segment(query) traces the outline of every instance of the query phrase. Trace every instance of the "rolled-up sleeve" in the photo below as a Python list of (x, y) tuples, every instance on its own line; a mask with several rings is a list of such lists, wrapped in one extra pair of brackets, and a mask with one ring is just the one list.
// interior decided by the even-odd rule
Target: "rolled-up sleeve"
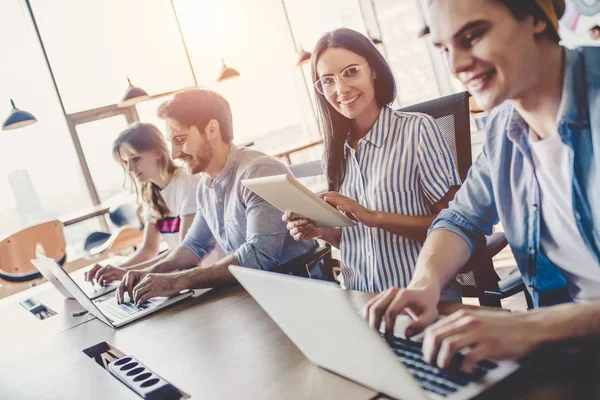
[(460, 235), (474, 252), (486, 244), (485, 235), (492, 234), (492, 228), (499, 221), (490, 175), (487, 152), (487, 145), (484, 145), (483, 151), (469, 171), (467, 178), (448, 208), (441, 211), (429, 230), (429, 233), (438, 230), (448, 230)]
[(201, 261), (208, 253), (214, 249), (216, 242), (207, 224), (205, 219), (200, 211), (197, 211), (193, 221), (183, 241), (180, 245), (188, 249)]
[[(283, 213), (240, 183), (240, 193), (246, 209), (246, 241), (234, 252), (234, 256), (242, 266), (256, 269), (271, 270), (278, 265), (282, 254), (288, 233), (286, 226), (282, 219)], [(267, 160), (249, 168), (243, 179), (247, 179), (284, 174), (290, 174), (289, 168), (275, 160)]]

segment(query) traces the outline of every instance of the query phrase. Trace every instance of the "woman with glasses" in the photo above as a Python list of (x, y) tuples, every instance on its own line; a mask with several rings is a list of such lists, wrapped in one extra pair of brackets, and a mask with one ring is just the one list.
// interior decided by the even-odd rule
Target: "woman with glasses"
[(392, 73), (384, 58), (368, 38), (351, 29), (340, 29), (324, 34), (317, 44), (312, 56), (312, 74), (318, 106), (321, 126), (325, 134), (325, 167), (330, 191), (322, 196), (326, 201), (358, 222), (355, 226), (347, 228), (318, 228), (308, 219), (295, 219), (291, 213), (284, 216), (288, 229), (296, 240), (320, 238), (340, 249), (342, 261), (342, 277), (345, 288), (374, 292), (380, 292), (395, 286), (406, 287), (410, 281), (426, 233), (437, 213), (448, 206), (459, 180), (450, 151), (433, 119), (427, 115), (394, 111), (389, 105), (394, 101), (396, 88)]

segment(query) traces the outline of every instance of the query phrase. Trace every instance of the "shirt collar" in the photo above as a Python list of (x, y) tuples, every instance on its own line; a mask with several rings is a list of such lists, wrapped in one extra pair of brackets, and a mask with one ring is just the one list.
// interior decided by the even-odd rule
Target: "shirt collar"
[(560, 119), (570, 124), (581, 126), (585, 126), (589, 125), (589, 108), (587, 105), (587, 96), (585, 66), (583, 59), (583, 54), (577, 50), (572, 50), (564, 48), (564, 73), (562, 97), (559, 112)]
[[(381, 110), (378, 118), (375, 123), (369, 131), (361, 140), (364, 140), (378, 147), (382, 147), (389, 134), (390, 122), (393, 111), (390, 107), (384, 106)], [(352, 149), (349, 143), (350, 138), (349, 136), (345, 143), (345, 147), (348, 149)]]
[(221, 186), (223, 185), (227, 185), (234, 170), (235, 162), (236, 162), (239, 149), (233, 142), (230, 146), (230, 148), (225, 165), (221, 171), (214, 179), (208, 178), (207, 181), (207, 186), (212, 187), (217, 184)]

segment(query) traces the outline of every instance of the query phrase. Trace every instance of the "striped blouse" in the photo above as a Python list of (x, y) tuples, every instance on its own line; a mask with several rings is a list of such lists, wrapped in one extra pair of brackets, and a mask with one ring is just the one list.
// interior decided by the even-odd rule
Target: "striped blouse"
[[(347, 142), (345, 147), (346, 174), (339, 193), (355, 200), (367, 208), (380, 211), (405, 215), (420, 216), (432, 214), (431, 205), (437, 203), (447, 192), (451, 186), (459, 184), (459, 179), (450, 150), (434, 120), (429, 115), (395, 111), (385, 106), (381, 111), (378, 119), (366, 136), (358, 142), (358, 155)], [(344, 286), (349, 289), (373, 292), (380, 292), (392, 286), (406, 287), (411, 280), (422, 243), (376, 228), (370, 228), (359, 223), (352, 227), (342, 228), (340, 248), (342, 263), (342, 274)]]

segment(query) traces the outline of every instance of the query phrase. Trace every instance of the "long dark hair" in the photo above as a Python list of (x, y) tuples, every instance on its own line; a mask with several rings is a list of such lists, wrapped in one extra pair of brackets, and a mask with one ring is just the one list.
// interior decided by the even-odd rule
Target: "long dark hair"
[[(391, 69), (384, 58), (369, 38), (358, 32), (350, 29), (341, 28), (324, 34), (319, 40), (314, 49), (311, 64), (313, 85), (319, 78), (316, 68), (317, 63), (321, 55), (329, 48), (342, 48), (359, 55), (366, 59), (376, 76), (374, 83), (375, 98), (378, 106), (383, 107), (392, 103), (396, 93), (396, 86)], [(352, 121), (341, 114), (332, 107), (323, 95), (315, 89), (315, 96), (317, 100), (319, 121), (324, 134), (325, 148), (324, 152), (326, 172), (329, 190), (338, 191), (345, 177), (346, 171), (346, 166), (344, 158), (344, 146), (352, 127)]]
[(135, 188), (138, 201), (145, 205), (154, 217), (161, 218), (167, 217), (170, 211), (161, 194), (161, 188), (155, 184), (149, 181), (144, 183), (139, 186), (135, 178), (127, 169), (120, 155), (120, 148), (122, 144), (127, 143), (137, 152), (142, 152), (152, 150), (159, 152), (161, 165), (163, 172), (171, 176), (180, 168), (172, 161), (166, 141), (163, 135), (154, 124), (138, 122), (131, 125), (118, 136), (113, 143), (113, 157), (122, 167), (129, 176), (131, 181)]

